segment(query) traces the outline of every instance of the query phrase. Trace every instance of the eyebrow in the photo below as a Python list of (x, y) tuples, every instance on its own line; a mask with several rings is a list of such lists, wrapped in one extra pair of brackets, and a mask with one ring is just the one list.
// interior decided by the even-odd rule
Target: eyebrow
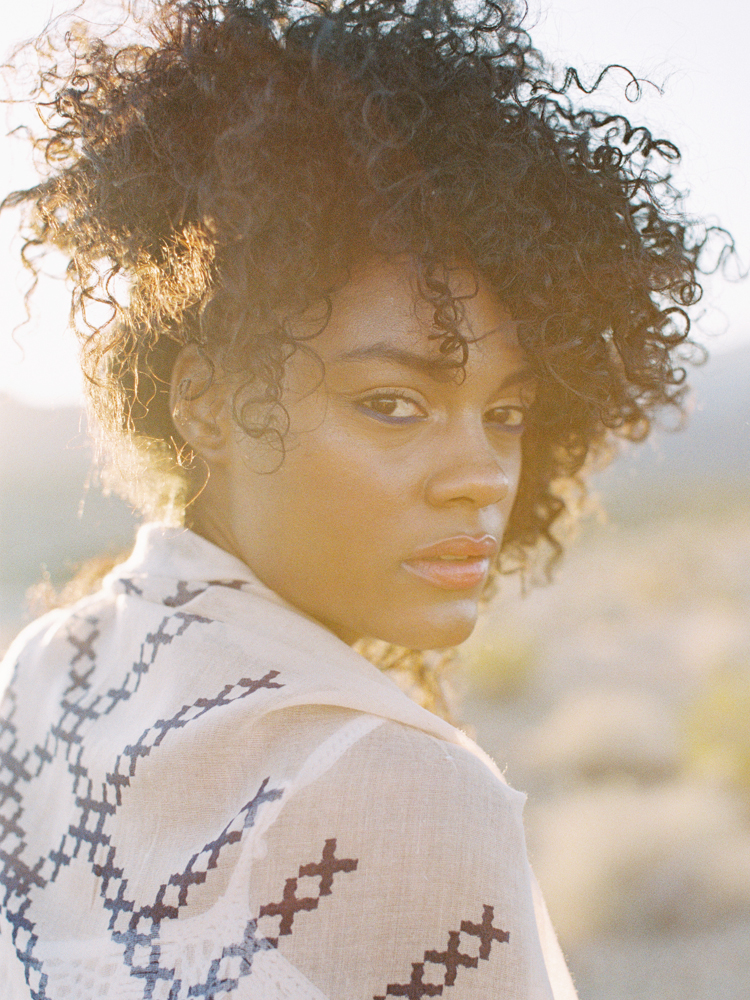
[[(400, 348), (384, 341), (350, 350), (334, 357), (334, 362), (355, 362), (375, 359), (389, 361), (429, 376), (439, 381), (444, 381), (454, 373), (460, 370), (460, 366), (448, 357), (429, 357), (419, 353)], [(537, 378), (529, 366), (525, 366), (509, 374), (500, 385), (501, 390), (517, 384), (536, 382)]]

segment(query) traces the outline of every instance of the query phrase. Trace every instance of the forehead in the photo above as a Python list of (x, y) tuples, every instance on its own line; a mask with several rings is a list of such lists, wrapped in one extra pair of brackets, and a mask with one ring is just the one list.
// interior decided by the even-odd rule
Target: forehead
[(436, 312), (444, 308), (453, 314), (462, 336), (483, 354), (490, 345), (517, 348), (516, 330), (509, 314), (480, 278), (467, 268), (457, 267), (447, 270), (439, 279), (442, 288), (424, 290), (415, 263), (405, 258), (395, 260), (372, 262), (354, 273), (350, 281), (334, 296), (329, 322), (316, 341), (316, 347), (330, 362), (351, 356), (364, 358), (375, 353), (386, 354), (389, 347), (415, 354), (430, 362), (445, 362), (446, 355), (440, 351), (441, 329)]

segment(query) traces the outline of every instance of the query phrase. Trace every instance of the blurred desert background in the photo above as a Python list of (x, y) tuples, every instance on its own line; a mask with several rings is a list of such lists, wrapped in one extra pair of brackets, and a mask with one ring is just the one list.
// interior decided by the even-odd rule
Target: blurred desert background
[[(528, 798), (526, 817), (530, 853), (583, 1000), (750, 1000), (750, 346), (724, 347), (694, 375), (694, 412), (686, 432), (660, 435), (627, 455), (593, 482), (608, 520), (591, 518), (551, 584), (522, 598), (510, 581), (463, 652), (464, 670), (454, 681), (461, 700), (456, 713)], [(729, 0), (711, 10), (697, 0), (652, 0), (646, 5), (624, 5), (616, 0), (529, 0), (534, 39), (560, 66), (577, 65), (591, 81), (608, 62), (628, 65), (649, 83), (637, 108), (625, 108), (663, 134), (678, 138), (687, 172), (675, 167), (677, 183), (691, 188), (691, 211), (725, 221), (747, 261), (750, 214), (749, 133), (743, 101), (749, 18), (747, 3)], [(0, 649), (30, 616), (24, 594), (42, 579), (59, 588), (85, 558), (122, 551), (131, 541), (135, 522), (126, 506), (88, 486), (92, 458), (79, 408), (33, 408), (1, 394), (24, 379), (16, 343), (6, 336), (0, 342)], [(74, 397), (75, 355), (58, 330), (68, 307), (63, 291), (36, 302), (33, 330), (21, 341), (35, 373), (25, 380), (45, 402)], [(702, 318), (702, 331), (747, 345), (747, 285), (718, 283), (714, 292), (708, 278), (706, 301), (719, 307)], [(0, 281), (5, 329), (14, 330), (24, 319), (14, 218), (0, 217)], [(2, 50), (40, 30), (50, 13), (72, 5), (72, 0), (27, 0), (4, 11)], [(0, 161), (3, 192), (32, 183), (21, 144), (6, 141)], [(615, 74), (613, 85), (621, 106), (623, 79)]]
[[(693, 414), (686, 432), (660, 433), (593, 481), (608, 518), (591, 518), (551, 584), (519, 597), (517, 584), (509, 583), (463, 650), (464, 668), (454, 681), (462, 700), (457, 713), (517, 787), (528, 792), (527, 827), (530, 853), (583, 1000), (746, 1000), (750, 995), (750, 347), (718, 354), (693, 374)], [(123, 504), (88, 486), (92, 458), (79, 408), (36, 409), (0, 396), (0, 638), (4, 646), (30, 613), (24, 602), (28, 588), (44, 578), (58, 588), (87, 557), (128, 549), (135, 519)]]

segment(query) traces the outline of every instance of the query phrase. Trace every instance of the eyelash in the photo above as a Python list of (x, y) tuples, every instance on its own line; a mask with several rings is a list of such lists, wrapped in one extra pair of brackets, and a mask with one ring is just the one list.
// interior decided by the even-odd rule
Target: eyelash
[(503, 433), (520, 434), (524, 432), (526, 424), (526, 418), (528, 414), (528, 407), (517, 405), (506, 405), (493, 408), (489, 413), (501, 413), (507, 416), (511, 415), (516, 415), (520, 418), (517, 424), (494, 421), (487, 421), (496, 425)]
[[(372, 418), (391, 425), (402, 426), (415, 423), (425, 418), (426, 414), (421, 405), (414, 400), (410, 395), (396, 391), (389, 391), (370, 395), (358, 401), (356, 405), (359, 410)], [(526, 406), (506, 405), (492, 408), (487, 414), (503, 414), (506, 418), (512, 414), (517, 414), (520, 418), (519, 422), (515, 424), (497, 420), (487, 420), (503, 433), (516, 434), (521, 435), (525, 428), (525, 421), (528, 411)], [(395, 416), (377, 411), (372, 404), (380, 402), (391, 402), (397, 400), (403, 400), (420, 410), (420, 414), (402, 417)]]
[[(408, 394), (395, 391), (387, 391), (370, 395), (359, 401), (356, 406), (369, 416), (382, 422), (393, 425), (400, 425), (411, 424), (423, 419), (426, 415), (422, 407)], [(378, 412), (371, 404), (378, 402), (388, 402), (394, 400), (402, 400), (419, 409), (422, 414), (405, 417), (397, 417)]]

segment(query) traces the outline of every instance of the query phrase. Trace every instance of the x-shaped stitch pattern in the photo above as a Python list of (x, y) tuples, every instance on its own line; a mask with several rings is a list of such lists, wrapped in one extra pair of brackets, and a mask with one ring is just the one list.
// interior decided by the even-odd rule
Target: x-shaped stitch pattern
[[(169, 615), (164, 618), (155, 633), (147, 633), (145, 641), (141, 648), (141, 660), (133, 664), (133, 671), (138, 675), (146, 673), (153, 664), (159, 651), (160, 646), (171, 644), (173, 640), (180, 637), (192, 623), (212, 624), (211, 619), (199, 615), (182, 612), (178, 612), (173, 615)], [(173, 619), (181, 620), (181, 624), (175, 633), (167, 632), (164, 627)], [(151, 646), (151, 654), (150, 659), (146, 659), (145, 652), (147, 646)], [(138, 687), (140, 677), (138, 677), (134, 690)], [(118, 692), (108, 692), (112, 695)], [(125, 697), (130, 697), (129, 691)]]
[[(82, 764), (83, 744), (86, 729), (104, 715), (112, 711), (119, 702), (127, 700), (137, 688), (142, 674), (154, 663), (159, 649), (184, 633), (191, 624), (210, 622), (201, 616), (178, 613), (163, 618), (156, 632), (148, 634), (140, 650), (140, 660), (127, 671), (120, 687), (86, 700), (86, 687), (78, 699), (69, 699), (67, 690), (60, 701), (61, 715), (50, 728), (43, 746), (35, 745), (34, 750), (39, 762), (33, 777), (39, 776), (44, 766), (51, 763), (60, 749), (64, 750), (73, 784), (72, 790), (79, 813), (78, 823), (71, 824), (58, 849), (49, 852), (48, 858), (53, 868), (44, 874), (53, 881), (62, 867), (66, 866), (77, 855), (82, 842), (89, 842), (94, 847), (100, 842), (104, 815), (113, 812), (113, 806), (107, 801), (106, 788), (101, 802), (93, 797), (87, 770)], [(12, 855), (5, 854), (13, 863), (6, 863), (0, 882), (6, 889), (6, 905), (11, 894), (23, 899), (27, 894), (30, 881), (27, 873), (34, 871), (36, 885), (46, 884), (40, 873), (47, 867), (45, 859), (38, 859), (32, 869), (20, 859), (21, 848)], [(68, 639), (77, 651), (70, 661), (71, 672), (85, 649), (88, 658), (94, 657), (92, 642), (98, 634), (98, 618), (91, 616), (81, 620), (88, 626), (88, 635), (82, 639), (73, 635), (73, 627), (79, 621), (74, 618), (69, 627)], [(21, 763), (17, 758), (7, 758), (4, 762), (8, 769)], [(100, 815), (93, 830), (88, 821), (92, 811)], [(9, 718), (2, 728), (3, 740), (12, 729)], [(0, 833), (0, 851), (4, 850), (7, 830)], [(170, 633), (166, 627), (173, 618), (177, 623), (176, 631)], [(33, 776), (24, 767), (22, 777), (27, 783)], [(146, 661), (145, 652), (147, 645), (152, 645), (150, 660)], [(16, 823), (22, 812), (20, 805), (13, 818)], [(0, 813), (5, 814), (4, 799), (0, 803)], [(27, 752), (23, 759), (24, 766), (30, 756)], [(20, 797), (16, 791), (15, 798), (20, 804)], [(72, 846), (67, 845), (71, 836), (73, 840)], [(80, 794), (81, 782), (85, 791)]]
[[(509, 933), (493, 926), (494, 910), (492, 906), (484, 905), (481, 924), (465, 920), (461, 922), (460, 932), (450, 931), (448, 943), (445, 951), (425, 950), (422, 962), (413, 963), (410, 982), (405, 984), (389, 984), (384, 995), (373, 997), (373, 1000), (386, 1000), (386, 997), (405, 997), (411, 1000), (420, 1000), (424, 997), (442, 996), (444, 988), (454, 986), (459, 967), (477, 968), (479, 959), (489, 960), (493, 941), (508, 943)], [(424, 983), (425, 966), (427, 963), (444, 966), (443, 983)], [(461, 934), (480, 939), (479, 956), (473, 956), (460, 951)]]
[(236, 590), (240, 590), (245, 585), (247, 581), (239, 580), (210, 580), (196, 589), (190, 590), (188, 582), (180, 579), (177, 583), (177, 590), (175, 594), (162, 599), (162, 603), (166, 606), (171, 607), (178, 607), (183, 605), (202, 594), (211, 587), (218, 586)]
[[(157, 981), (171, 982), (176, 973), (160, 964), (161, 950), (158, 939), (161, 919), (178, 917), (178, 907), (186, 905), (188, 892), (192, 886), (205, 881), (208, 870), (215, 867), (221, 850), (240, 839), (243, 831), (253, 825), (259, 807), (266, 801), (273, 801), (281, 796), (281, 790), (266, 788), (269, 779), (265, 779), (256, 795), (214, 841), (208, 844), (190, 860), (184, 872), (171, 876), (168, 882), (161, 886), (154, 903), (136, 909), (134, 901), (125, 896), (127, 880), (122, 869), (115, 866), (115, 849), (109, 845), (109, 836), (103, 835), (99, 842), (101, 861), (93, 866), (94, 873), (102, 880), (100, 893), (104, 900), (104, 906), (111, 911), (110, 930), (115, 941), (125, 946), (124, 961), (131, 969), (131, 975), (144, 980), (144, 998), (151, 997)], [(280, 672), (273, 670), (258, 679), (242, 678), (235, 684), (227, 685), (213, 698), (199, 698), (191, 705), (184, 705), (170, 720), (160, 720), (143, 733), (135, 745), (127, 748), (117, 759), (113, 773), (107, 774), (107, 785), (103, 788), (105, 800), (107, 786), (114, 787), (118, 806), (121, 801), (122, 787), (127, 785), (135, 774), (139, 760), (149, 755), (154, 746), (159, 746), (169, 732), (183, 728), (212, 710), (223, 707), (265, 688), (278, 689), (284, 685), (274, 680)], [(178, 888), (179, 894), (176, 906), (164, 901), (169, 885)], [(125, 774), (120, 771), (121, 761), (129, 761)], [(173, 997), (179, 996), (180, 984), (174, 983)], [(94, 846), (89, 858), (94, 859)]]
[[(159, 965), (158, 924), (150, 935), (141, 935), (133, 944), (150, 945), (148, 963), (141, 967), (134, 965), (131, 974), (145, 978), (144, 1000), (151, 1000), (156, 982), (163, 981), (166, 987), (171, 983), (167, 1000), (181, 1000), (185, 998), (202, 998), (216, 1000), (219, 996), (232, 993), (238, 986), (239, 980), (252, 974), (253, 957), (259, 952), (275, 949), (278, 945), (278, 938), (264, 937), (258, 933), (258, 922), (265, 916), (289, 915), (288, 927), (283, 933), (291, 935), (294, 913), (302, 909), (311, 910), (317, 908), (320, 897), (332, 894), (333, 880), (336, 873), (357, 870), (357, 859), (339, 859), (335, 857), (336, 838), (326, 840), (320, 861), (300, 866), (297, 877), (316, 877), (320, 879), (318, 897), (297, 901), (301, 903), (313, 902), (315, 904), (295, 906), (291, 899), (293, 893), (288, 891), (291, 882), (296, 886), (297, 879), (287, 879), (284, 892), (285, 902), (261, 907), (259, 918), (247, 921), (241, 940), (223, 946), (220, 956), (212, 961), (204, 981), (190, 984), (175, 978), (175, 970), (167, 970)], [(265, 793), (267, 799), (278, 797), (275, 789)], [(213, 845), (208, 845), (203, 852), (204, 859)], [(169, 884), (180, 884), (180, 880), (173, 877)], [(193, 858), (188, 867), (192, 871), (195, 867)], [(208, 867), (214, 867), (210, 857)], [(246, 826), (252, 824), (246, 820)]]
[[(17, 731), (12, 721), (15, 713), (15, 696), (10, 690), (6, 697), (7, 710), (4, 719), (0, 720), (0, 886), (5, 890), (0, 905), (8, 906), (13, 895), (26, 895), (32, 885), (42, 886), (46, 883), (39, 873), (41, 866), (40, 860), (32, 867), (22, 859), (22, 855), (26, 845), (26, 832), (20, 822), (23, 814), (21, 788), (32, 779), (29, 751), (22, 752), (18, 744)], [(14, 919), (18, 919), (19, 909)]]
[[(80, 637), (73, 633), (73, 627), (79, 619), (74, 615), (70, 625), (67, 640), (75, 649), (76, 653), (70, 662), (69, 674), (71, 681), (70, 687), (64, 692), (67, 696), (80, 687), (84, 691), (89, 689), (88, 679), (95, 669), (96, 665), (96, 656), (93, 643), (100, 636), (99, 619), (95, 616), (91, 616), (81, 619), (89, 627), (86, 634)], [(77, 668), (77, 664), (84, 656), (89, 662), (82, 670)]]
[(12, 721), (15, 710), (15, 697), (10, 689), (6, 695), (7, 710), (0, 724), (0, 883), (4, 891), (1, 901), (10, 930), (12, 942), (20, 959), (24, 964), (32, 996), (36, 999), (43, 997), (47, 979), (41, 969), (41, 963), (32, 954), (37, 941), (33, 923), (26, 915), (29, 905), (28, 894), (32, 885), (42, 886), (46, 883), (39, 873), (46, 859), (40, 858), (32, 868), (21, 857), (26, 846), (25, 833), (19, 822), (22, 815), (21, 796), (17, 786), (21, 782), (29, 782), (32, 776), (27, 767), (30, 753), (18, 753), (17, 732)]
[[(230, 993), (238, 987), (240, 979), (251, 975), (254, 956), (259, 952), (271, 950), (274, 946), (266, 939), (257, 936), (257, 921), (251, 920), (246, 925), (241, 942), (226, 945), (222, 950), (221, 956), (212, 962), (204, 982), (193, 984), (186, 995), (190, 998), (204, 998), (214, 1000), (222, 993)], [(179, 1000), (181, 984), (178, 980), (176, 988), (167, 1000)]]
[[(83, 844), (89, 844), (88, 857), (103, 878), (102, 896), (107, 900), (106, 888), (112, 877), (119, 884), (117, 896), (108, 902), (115, 909), (133, 911), (133, 904), (124, 898), (125, 879), (122, 870), (114, 867), (114, 851), (104, 827), (107, 817), (112, 815), (120, 801), (122, 778), (126, 784), (135, 772), (137, 758), (148, 754), (152, 746), (161, 742), (170, 728), (180, 728), (214, 708), (246, 696), (263, 687), (277, 688), (284, 685), (270, 682), (279, 673), (273, 670), (257, 681), (243, 678), (235, 685), (226, 685), (214, 699), (198, 699), (194, 706), (183, 706), (173, 721), (162, 722), (151, 746), (130, 758), (129, 776), (109, 775), (100, 800), (93, 794), (93, 786), (82, 760), (84, 730), (137, 690), (141, 678), (155, 662), (159, 649), (181, 636), (194, 623), (210, 623), (210, 618), (179, 612), (163, 618), (155, 632), (148, 633), (140, 649), (140, 658), (127, 672), (120, 688), (92, 698), (85, 705), (86, 689), (76, 701), (62, 695), (60, 720), (53, 724), (43, 747), (34, 747), (39, 764), (34, 776), (28, 770), (29, 753), (17, 757), (15, 732), (9, 716), (0, 730), (2, 743), (11, 742), (1, 761), (12, 778), (0, 800), (0, 857), (3, 861), (0, 883), (5, 889), (4, 903), (17, 955), (25, 966), (29, 980), (36, 973), (37, 989), (30, 983), (34, 1000), (44, 1000), (46, 979), (33, 952), (37, 941), (34, 924), (26, 915), (29, 905), (28, 893), (31, 885), (44, 886), (49, 879), (54, 880), (78, 853)], [(18, 780), (29, 781), (54, 759), (62, 746), (74, 781), (73, 793), (78, 811), (58, 846), (31, 866), (20, 857), (26, 845), (20, 838), (25, 835), (18, 822), (22, 814), (21, 797), (15, 787)], [(10, 836), (20, 841), (12, 852), (6, 848)], [(114, 786), (116, 803), (109, 802), (109, 786)], [(178, 623), (175, 632), (168, 630), (169, 621)], [(8, 798), (16, 805), (8, 816)], [(71, 660), (71, 669), (80, 657), (77, 652)], [(86, 620), (95, 630), (97, 623), (93, 618)], [(83, 781), (84, 794), (78, 790)], [(87, 654), (93, 649), (88, 642)]]
[[(226, 685), (214, 698), (199, 698), (191, 705), (184, 705), (170, 720), (160, 720), (144, 732), (134, 746), (128, 746), (117, 758), (113, 772), (107, 775), (107, 784), (103, 789), (105, 802), (107, 787), (114, 787), (117, 805), (121, 805), (122, 787), (127, 787), (135, 774), (139, 760), (149, 755), (155, 746), (159, 746), (169, 732), (183, 728), (214, 709), (224, 707), (235, 701), (243, 699), (261, 689), (277, 689), (285, 686), (273, 679), (280, 673), (272, 669), (259, 679), (241, 678), (236, 684)], [(116, 898), (109, 891), (109, 880), (121, 881), (124, 872), (113, 867), (114, 850), (110, 847), (104, 860), (94, 867), (94, 873), (103, 879), (101, 891), (106, 907), (113, 911), (109, 929), (116, 929), (118, 916), (123, 913), (133, 912), (133, 902), (123, 898), (122, 893), (126, 880), (122, 881)], [(238, 830), (228, 835), (228, 826), (217, 841), (209, 845), (192, 858), (183, 876), (172, 876), (169, 884), (182, 886), (179, 905), (185, 905), (188, 885), (205, 879), (205, 873), (190, 873), (193, 866), (202, 853), (209, 852), (209, 868), (214, 866), (220, 849), (242, 836)], [(266, 791), (267, 778), (254, 799), (246, 805), (240, 815), (244, 814), (243, 830), (253, 823), (258, 806), (264, 801), (277, 798), (281, 793), (274, 790)], [(130, 920), (130, 930), (135, 930), (142, 915), (151, 915), (152, 921), (159, 923), (154, 914), (176, 916), (164, 906), (165, 884), (153, 905), (133, 914)], [(109, 836), (103, 836), (98, 844), (101, 848), (109, 847)], [(120, 764), (127, 760), (126, 773), (122, 773)], [(94, 859), (93, 847), (89, 858)]]
[[(148, 756), (153, 748), (159, 746), (169, 731), (181, 729), (213, 709), (223, 707), (248, 696), (260, 689), (278, 689), (284, 687), (282, 683), (274, 681), (280, 672), (272, 669), (259, 679), (241, 678), (236, 684), (227, 684), (214, 698), (199, 698), (191, 705), (183, 705), (177, 713), (167, 720), (161, 719), (143, 733), (134, 745), (126, 747), (116, 761), (114, 771), (107, 775), (107, 783), (116, 788), (117, 804), (121, 804), (121, 792), (123, 787), (127, 787), (135, 773), (138, 759)], [(124, 759), (130, 762), (126, 773), (122, 773), (120, 769)]]
[[(193, 856), (182, 873), (172, 875), (166, 883), (160, 887), (153, 907), (144, 907), (140, 913), (158, 922), (165, 917), (172, 919), (178, 916), (178, 908), (187, 905), (189, 891), (192, 886), (204, 883), (209, 871), (217, 867), (220, 852), (227, 846), (240, 840), (245, 830), (253, 826), (259, 809), (264, 803), (278, 800), (283, 794), (282, 789), (267, 788), (269, 778), (265, 778), (255, 796), (220, 834), (215, 840), (205, 845), (202, 850)], [(171, 885), (177, 892), (176, 905), (171, 905), (165, 902), (168, 890)]]
[[(87, 725), (110, 713), (120, 702), (128, 700), (137, 689), (143, 674), (147, 673), (155, 661), (160, 648), (170, 644), (176, 638), (180, 638), (193, 623), (210, 624), (210, 620), (199, 616), (179, 612), (163, 618), (155, 632), (147, 634), (140, 648), (140, 657), (126, 673), (119, 688), (111, 688), (104, 694), (98, 694), (87, 700), (84, 693), (76, 699), (69, 699), (67, 690), (60, 704), (61, 712), (59, 720), (52, 725), (44, 747), (35, 749), (42, 763), (51, 761), (60, 743), (64, 745), (67, 759), (70, 759), (71, 747), (81, 745)], [(85, 620), (95, 628), (98, 623), (95, 618)], [(51, 753), (50, 736), (54, 738), (55, 752)], [(169, 624), (177, 624), (175, 631), (169, 631)], [(71, 669), (78, 659), (77, 654), (71, 661)], [(77, 639), (73, 644), (76, 649), (81, 645)], [(146, 654), (150, 648), (150, 657)], [(69, 634), (68, 641), (73, 641)]]
[[(114, 867), (114, 849), (110, 848), (106, 866), (95, 866), (95, 873), (103, 878), (102, 893), (105, 897), (105, 906), (112, 911), (110, 926), (113, 941), (124, 946), (123, 961), (130, 969), (130, 975), (144, 982), (143, 998), (150, 999), (158, 982), (173, 983), (169, 996), (178, 998), (183, 984), (177, 979), (175, 970), (161, 965), (161, 947), (159, 939), (162, 919), (177, 919), (180, 907), (187, 905), (189, 888), (206, 880), (208, 870), (216, 867), (220, 853), (225, 847), (240, 840), (244, 832), (253, 826), (260, 806), (281, 797), (282, 789), (267, 788), (269, 779), (265, 778), (254, 797), (224, 829), (219, 836), (191, 858), (183, 872), (172, 876), (159, 890), (153, 904), (136, 909), (134, 903), (124, 895), (128, 880), (123, 878), (123, 871)], [(216, 979), (221, 960), (232, 954), (231, 946), (223, 950), (221, 958), (212, 963), (206, 983), (191, 986), (187, 996), (215, 996), (220, 992), (226, 992), (226, 981)], [(253, 943), (246, 942), (248, 961), (255, 951), (270, 948), (268, 943), (255, 941), (253, 932)], [(170, 885), (179, 892), (176, 906), (165, 903), (165, 896)], [(113, 896), (109, 886), (111, 881), (119, 885), (117, 896)], [(211, 985), (212, 992), (200, 992), (207, 984)]]
[[(301, 911), (310, 911), (318, 908), (320, 897), (331, 894), (334, 875), (338, 872), (350, 872), (357, 869), (358, 859), (339, 859), (335, 858), (336, 838), (326, 840), (320, 862), (300, 866), (297, 877), (286, 880), (281, 902), (263, 905), (259, 912), (259, 918), (274, 916), (281, 916), (277, 937), (266, 936), (266, 940), (276, 948), (279, 937), (291, 934), (295, 915)], [(316, 877), (320, 879), (317, 896), (299, 898), (296, 894), (298, 886), (298, 880), (303, 877)]]

